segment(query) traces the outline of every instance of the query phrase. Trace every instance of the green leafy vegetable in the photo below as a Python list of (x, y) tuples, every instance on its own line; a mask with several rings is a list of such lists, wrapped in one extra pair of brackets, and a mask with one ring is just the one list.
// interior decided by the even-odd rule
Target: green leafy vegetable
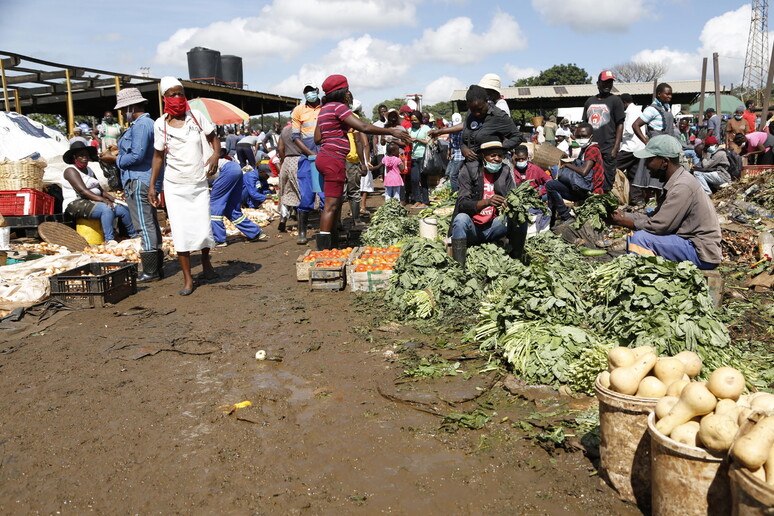
[(549, 213), (545, 202), (539, 196), (532, 184), (532, 180), (521, 183), (507, 194), (505, 204), (499, 209), (501, 221), (509, 220), (518, 225), (525, 223), (530, 221), (530, 209), (539, 209), (545, 214)]
[(608, 192), (603, 194), (594, 194), (590, 195), (584, 200), (582, 204), (574, 209), (576, 219), (575, 228), (582, 228), (587, 221), (595, 230), (603, 230), (606, 226), (604, 219), (618, 207), (620, 203), (614, 194)]

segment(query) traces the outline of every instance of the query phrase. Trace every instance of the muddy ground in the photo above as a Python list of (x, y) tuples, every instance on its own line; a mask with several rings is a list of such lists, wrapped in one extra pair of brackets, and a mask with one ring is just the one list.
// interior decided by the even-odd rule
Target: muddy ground
[[(535, 402), (508, 393), (498, 373), (476, 374), (482, 363), (460, 359), (460, 375), (432, 380), (403, 379), (404, 356), (425, 350), (439, 339), (402, 326), (385, 325), (376, 307), (363, 305), (349, 292), (317, 293), (295, 279), (294, 260), (302, 250), (290, 234), (278, 235), (273, 225), (268, 243), (237, 242), (213, 252), (220, 279), (200, 286), (189, 298), (176, 295), (183, 281), (175, 265), (167, 263), (168, 278), (111, 307), (70, 312), (47, 329), (35, 328), (18, 337), (0, 336), (0, 514), (508, 514), (512, 515), (639, 514), (635, 507), (620, 502), (613, 491), (600, 481), (593, 460), (583, 452), (543, 446), (520, 425), (532, 413), (564, 407), (590, 408), (588, 401), (539, 396)], [(488, 422), (480, 429), (464, 428), (443, 415), (485, 413)], [(249, 400), (253, 405), (228, 414), (222, 406)], [(260, 348), (281, 361), (256, 361), (255, 354)], [(452, 359), (459, 351), (444, 348), (438, 352)]]

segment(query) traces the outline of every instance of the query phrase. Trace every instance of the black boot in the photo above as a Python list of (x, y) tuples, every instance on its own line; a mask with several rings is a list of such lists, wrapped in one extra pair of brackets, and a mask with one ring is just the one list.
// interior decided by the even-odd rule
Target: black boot
[(354, 200), (349, 200), (350, 208), (353, 220), (353, 225), (356, 226), (361, 224), (360, 215), (360, 206), (359, 202)]
[(331, 249), (331, 243), (332, 237), (331, 233), (327, 234), (318, 233), (316, 236), (317, 248), (318, 251), (327, 250)]
[(512, 229), (509, 226), (507, 234), (511, 249), (509, 256), (514, 259), (520, 259), (523, 253), (526, 240), (527, 228), (516, 227)]
[(303, 245), (307, 244), (308, 240), (307, 235), (307, 225), (308, 217), (309, 213), (304, 211), (297, 211), (298, 225), (298, 238), (297, 245)]
[(165, 278), (164, 270), (163, 266), (165, 258), (164, 251), (160, 249), (156, 251), (158, 255), (158, 272), (160, 280)]
[(140, 253), (140, 257), (142, 265), (142, 273), (137, 278), (137, 283), (142, 283), (146, 282), (157, 281), (161, 279), (159, 272), (159, 252), (155, 251), (143, 252)]
[(287, 217), (281, 217), (278, 226), (278, 231), (281, 232), (286, 232)]
[(467, 238), (452, 238), (451, 242), (452, 246), (452, 256), (454, 260), (458, 262), (461, 266), (465, 266), (467, 251)]

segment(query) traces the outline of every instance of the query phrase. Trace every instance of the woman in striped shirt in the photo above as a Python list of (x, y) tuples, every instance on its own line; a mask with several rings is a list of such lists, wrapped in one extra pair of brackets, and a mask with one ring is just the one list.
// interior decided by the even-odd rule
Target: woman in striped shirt
[(346, 180), (345, 160), (350, 148), (347, 132), (350, 128), (364, 133), (390, 135), (408, 144), (407, 133), (400, 128), (381, 128), (365, 122), (356, 117), (348, 107), (352, 100), (346, 77), (339, 75), (331, 75), (321, 84), (324, 92), (323, 106), (319, 113), (315, 130), (315, 143), (320, 146), (315, 163), (316, 167), (323, 177), (324, 182), (323, 189), (326, 201), (320, 222), (320, 231), (317, 236), (317, 246), (319, 250), (329, 249), (337, 245), (337, 237), (334, 233), (338, 225)]

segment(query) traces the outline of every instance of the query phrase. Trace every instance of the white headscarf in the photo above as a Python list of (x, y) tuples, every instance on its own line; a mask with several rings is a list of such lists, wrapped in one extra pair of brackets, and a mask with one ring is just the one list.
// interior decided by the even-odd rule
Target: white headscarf
[(162, 96), (168, 90), (173, 87), (178, 86), (182, 87), (181, 82), (177, 78), (170, 76), (166, 76), (161, 78), (160, 83)]

